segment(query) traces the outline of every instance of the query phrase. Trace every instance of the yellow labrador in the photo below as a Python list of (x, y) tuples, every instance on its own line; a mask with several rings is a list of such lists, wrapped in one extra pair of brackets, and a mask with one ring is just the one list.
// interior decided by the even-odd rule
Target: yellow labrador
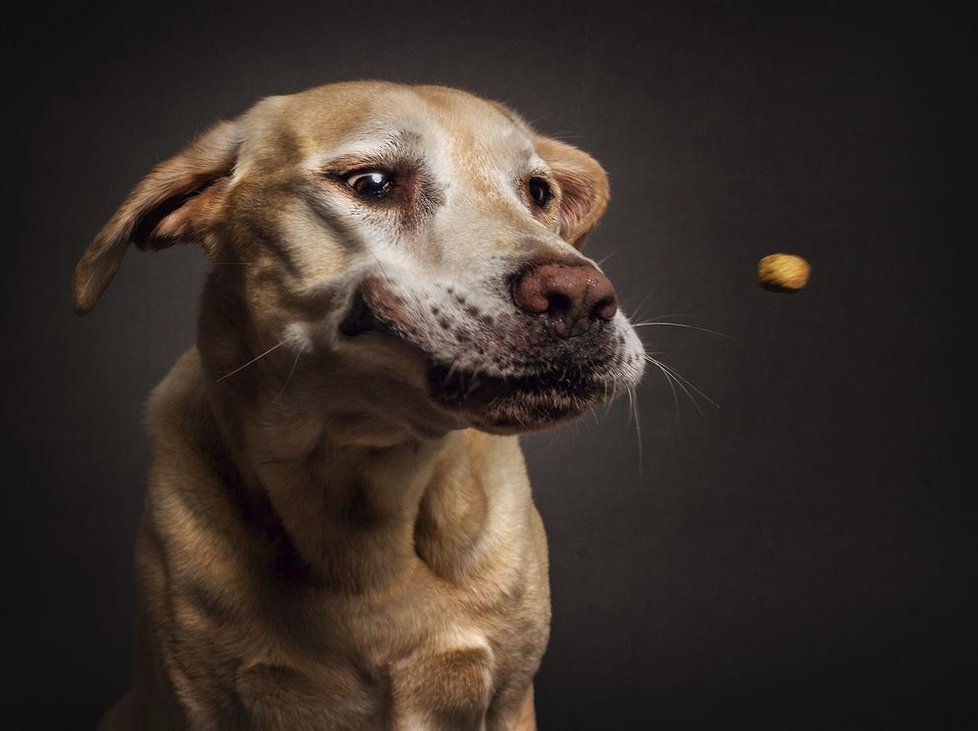
[(532, 681), (548, 639), (549, 607), (546, 541), (515, 434), (565, 421), (637, 383), (644, 366), (641, 344), (619, 307), (610, 281), (577, 249), (607, 207), (607, 176), (591, 156), (538, 134), (507, 108), (449, 88), (358, 81), (263, 100), (238, 119), (216, 126), (141, 182), (93, 242), (75, 270), (75, 309), (87, 313), (113, 277), (129, 244), (155, 250), (182, 241), (201, 243), (213, 263), (200, 303), (197, 344), (180, 359), (150, 400), (154, 456), (137, 547), (140, 599), (134, 687), (102, 720), (107, 729), (534, 729)]

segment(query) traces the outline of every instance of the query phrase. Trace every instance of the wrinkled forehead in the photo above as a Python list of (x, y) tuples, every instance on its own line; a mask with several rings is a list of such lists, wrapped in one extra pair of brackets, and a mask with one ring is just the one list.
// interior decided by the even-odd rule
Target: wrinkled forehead
[(409, 87), (377, 83), (334, 84), (292, 96), (269, 98), (257, 105), (247, 117), (248, 128), (240, 158), (247, 166), (276, 167), (284, 163), (314, 166), (339, 158), (368, 157), (388, 153), (449, 160), (472, 169), (490, 165), (495, 168), (539, 164), (528, 127), (505, 107), (454, 89), (427, 86)]

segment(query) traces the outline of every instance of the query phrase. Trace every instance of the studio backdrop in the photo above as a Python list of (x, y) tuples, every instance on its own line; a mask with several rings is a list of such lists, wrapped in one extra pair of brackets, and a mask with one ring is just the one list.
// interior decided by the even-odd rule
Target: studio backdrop
[[(8, 18), (6, 147), (9, 166), (3, 276), (5, 464), (2, 516), (4, 597), (4, 728), (87, 729), (129, 685), (135, 602), (133, 547), (151, 449), (144, 419), (147, 394), (195, 339), (196, 302), (209, 262), (194, 246), (127, 256), (115, 282), (91, 314), (79, 319), (71, 311), (71, 271), (84, 249), (134, 185), (153, 167), (219, 120), (238, 115), (260, 98), (339, 80), (371, 78), (455, 86), (508, 104), (541, 131), (587, 150), (609, 171), (613, 201), (585, 251), (605, 268), (653, 358), (637, 393), (568, 426), (523, 439), (536, 502), (549, 534), (553, 632), (535, 687), (541, 729), (786, 729), (963, 728), (971, 684), (960, 662), (970, 638), (970, 487), (965, 468), (974, 444), (967, 344), (974, 338), (966, 286), (976, 267), (964, 198), (973, 96), (965, 22), (944, 8), (842, 3), (529, 3), (243, 3), (36, 6)], [(774, 251), (799, 254), (813, 266), (809, 286), (795, 294), (775, 294), (757, 285), (757, 261)]]

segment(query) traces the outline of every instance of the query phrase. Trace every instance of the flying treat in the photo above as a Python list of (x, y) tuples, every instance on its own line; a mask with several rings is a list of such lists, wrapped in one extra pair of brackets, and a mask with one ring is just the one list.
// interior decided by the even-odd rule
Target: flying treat
[(777, 253), (763, 257), (758, 263), (758, 276), (760, 284), (767, 289), (782, 292), (795, 292), (805, 287), (808, 281), (811, 268), (808, 262), (800, 256), (782, 253)]

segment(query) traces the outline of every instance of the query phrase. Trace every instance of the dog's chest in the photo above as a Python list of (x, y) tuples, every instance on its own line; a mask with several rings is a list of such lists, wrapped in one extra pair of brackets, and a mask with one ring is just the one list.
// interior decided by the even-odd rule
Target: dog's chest
[[(442, 586), (422, 568), (414, 584), (393, 596), (350, 599), (325, 598), (297, 610), (307, 624), (297, 633), (293, 623), (288, 641), (295, 646), (286, 663), (256, 662), (237, 673), (234, 689), (249, 723), (271, 728), (319, 728), (326, 719), (328, 728), (480, 728), (491, 708), (512, 695), (508, 689), (528, 686), (546, 644), (548, 613), (535, 584), (487, 603), (463, 596), (447, 597)], [(282, 708), (290, 708), (290, 721), (282, 717)]]
[[(516, 706), (530, 684), (546, 644), (549, 613), (545, 541), (516, 442), (479, 435), (453, 437), (443, 448), (442, 456), (396, 492), (374, 473), (361, 473), (353, 482), (290, 470), (266, 473), (267, 500), (229, 487), (230, 469), (215, 470), (216, 459), (201, 449), (207, 441), (192, 433), (176, 456), (161, 448), (152, 474), (146, 527), (139, 552), (144, 591), (156, 635), (155, 648), (166, 666), (193, 668), (193, 678), (169, 677), (182, 700), (204, 714), (197, 725), (239, 728), (296, 729), (310, 728), (355, 729), (424, 727), (481, 728), (481, 721)], [(385, 474), (406, 474), (386, 465)], [(196, 480), (182, 479), (192, 467)]]

